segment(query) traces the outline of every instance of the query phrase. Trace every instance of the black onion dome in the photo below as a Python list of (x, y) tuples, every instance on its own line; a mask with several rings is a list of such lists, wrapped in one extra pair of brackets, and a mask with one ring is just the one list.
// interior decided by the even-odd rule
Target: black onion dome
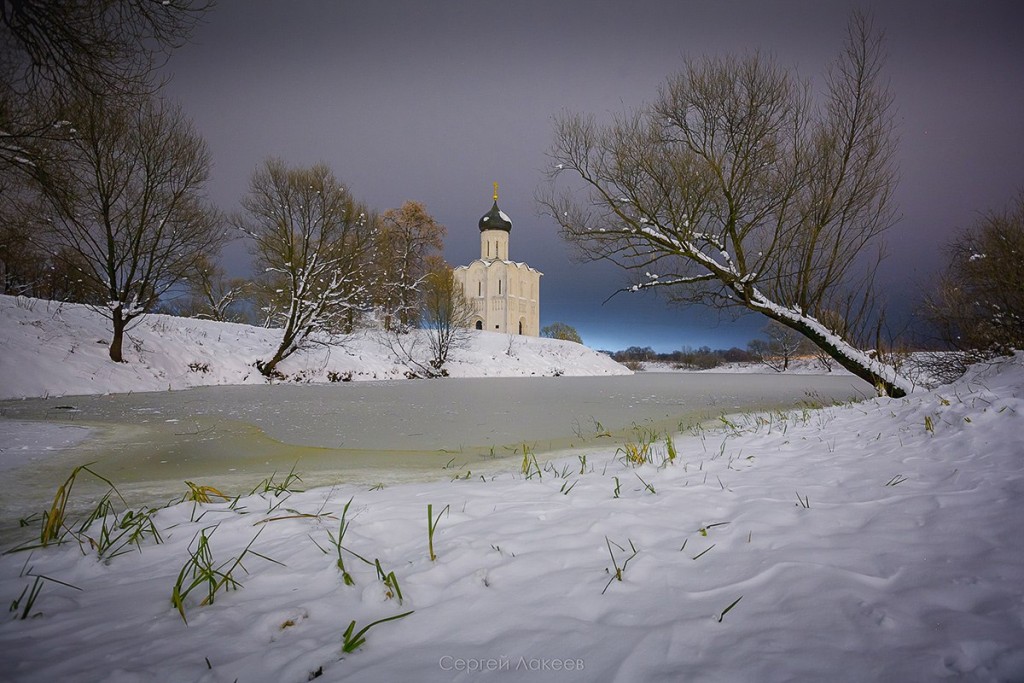
[(488, 230), (503, 230), (510, 233), (512, 227), (512, 223), (510, 218), (498, 208), (497, 201), (495, 200), (491, 210), (482, 216), (479, 222), (479, 228), (481, 231)]

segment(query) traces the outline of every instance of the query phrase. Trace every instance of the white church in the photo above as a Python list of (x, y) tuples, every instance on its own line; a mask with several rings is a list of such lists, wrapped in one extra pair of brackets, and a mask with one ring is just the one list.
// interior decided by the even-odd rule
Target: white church
[(474, 315), (472, 324), (476, 329), (530, 336), (539, 336), (539, 290), (542, 273), (522, 262), (514, 262), (509, 259), (509, 244), (512, 221), (497, 205), (498, 191), (495, 183), (492, 209), (479, 220), (481, 247), (481, 257), (464, 266), (454, 268), (454, 276), (461, 285), (466, 299), (472, 306)]

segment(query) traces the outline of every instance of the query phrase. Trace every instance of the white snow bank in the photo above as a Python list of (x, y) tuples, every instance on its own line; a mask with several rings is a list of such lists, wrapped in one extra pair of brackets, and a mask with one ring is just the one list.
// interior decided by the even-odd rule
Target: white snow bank
[[(0, 295), (0, 399), (7, 398), (155, 391), (207, 385), (265, 383), (265, 379), (254, 367), (255, 360), (268, 357), (277, 346), (279, 330), (162, 315), (145, 315), (129, 332), (124, 347), (125, 363), (111, 363), (106, 349), (111, 337), (108, 321), (86, 306)], [(625, 368), (607, 357), (580, 345), (552, 339), (513, 336), (473, 330), (468, 347), (454, 350), (446, 369), (456, 377), (501, 376), (603, 375), (630, 374)], [(376, 333), (364, 332), (332, 344), (318, 344), (287, 359), (277, 367), (292, 381), (327, 382), (333, 379), (367, 380), (404, 378), (408, 371), (380, 341)]]
[[(676, 435), (672, 463), (663, 434), (652, 446), (653, 463), (635, 468), (609, 449), (582, 451), (564, 459), (497, 476), (369, 489), (352, 487), (244, 497), (235, 503), (181, 504), (160, 511), (154, 519), (162, 539), (104, 562), (87, 542), (0, 556), (0, 595), (21, 601), (0, 627), (0, 668), (7, 680), (170, 681), (655, 681), (1024, 681), (1024, 552), (1019, 541), (1024, 519), (1024, 356), (1018, 355), (934, 391), (822, 410), (735, 418), (713, 430)], [(171, 590), (205, 528), (214, 564), (225, 571), (248, 544), (264, 557), (249, 555), (233, 575), (244, 585), (201, 607), (202, 594), (186, 598), (187, 626), (170, 604)], [(330, 540), (350, 499), (342, 556), (355, 585), (345, 585)], [(355, 652), (342, 653), (343, 633), (411, 611), (410, 616), (373, 626)], [(24, 621), (24, 593), (39, 575), (48, 577)], [(433, 510), (435, 561), (428, 556), (427, 506)], [(381, 579), (373, 560), (396, 578), (403, 597)]]
[[(708, 370), (690, 368), (683, 366), (679, 363), (664, 361), (650, 361), (640, 363), (640, 371), (646, 372), (707, 373), (716, 373), (765, 374), (772, 375), (781, 373), (764, 363), (750, 362), (742, 363), (736, 362), (726, 363)], [(826, 367), (818, 360), (814, 358), (798, 358), (791, 361), (789, 368), (785, 370), (785, 374), (815, 375), (830, 374), (848, 376), (853, 374), (835, 363), (830, 367)]]

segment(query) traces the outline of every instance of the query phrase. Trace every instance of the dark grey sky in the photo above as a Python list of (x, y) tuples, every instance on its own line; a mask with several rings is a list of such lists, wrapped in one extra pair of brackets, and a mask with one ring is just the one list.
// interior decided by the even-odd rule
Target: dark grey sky
[[(760, 0), (502, 0), (398, 0), (348, 1), (222, 0), (193, 39), (170, 58), (168, 93), (181, 102), (207, 140), (214, 158), (212, 196), (223, 209), (235, 210), (253, 169), (270, 154), (294, 164), (328, 163), (360, 200), (381, 211), (417, 199), (449, 229), (445, 256), (456, 266), (479, 256), (477, 219), (490, 208), (491, 182), (500, 182), (500, 206), (514, 221), (509, 255), (542, 270), (542, 325), (558, 320), (574, 325), (589, 345), (604, 349), (646, 344), (665, 351), (687, 346), (744, 346), (764, 322), (756, 319), (718, 323), (716, 316), (672, 308), (652, 295), (620, 295), (604, 306), (600, 302), (626, 282), (626, 274), (606, 265), (573, 263), (552, 222), (539, 215), (533, 196), (543, 180), (554, 115), (566, 109), (606, 115), (647, 101), (688, 56), (762, 49), (814, 80), (839, 50), (851, 8), (868, 8), (886, 35), (890, 75), (898, 109), (901, 177), (898, 199), (902, 220), (889, 234), (883, 280), (894, 307), (905, 312), (941, 264), (941, 244), (983, 210), (1003, 207), (1024, 182), (1024, 2)], [(241, 270), (245, 259), (237, 250), (229, 258)]]

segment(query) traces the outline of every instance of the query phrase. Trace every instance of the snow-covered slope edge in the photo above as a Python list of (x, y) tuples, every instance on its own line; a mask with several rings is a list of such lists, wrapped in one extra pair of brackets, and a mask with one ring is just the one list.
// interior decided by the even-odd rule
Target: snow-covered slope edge
[[(280, 331), (270, 329), (163, 315), (147, 315), (130, 331), (125, 344), (126, 363), (112, 363), (106, 353), (110, 337), (107, 320), (86, 306), (0, 295), (0, 398), (12, 398), (167, 390), (206, 385), (262, 383), (266, 381), (253, 366), (254, 360), (271, 355)], [(604, 355), (570, 342), (472, 331), (468, 347), (455, 350), (447, 368), (452, 377), (503, 376), (598, 375), (630, 374), (628, 370)], [(408, 371), (371, 331), (348, 338), (342, 346), (319, 344), (284, 361), (278, 368), (292, 381), (323, 382), (343, 380), (403, 379)]]

